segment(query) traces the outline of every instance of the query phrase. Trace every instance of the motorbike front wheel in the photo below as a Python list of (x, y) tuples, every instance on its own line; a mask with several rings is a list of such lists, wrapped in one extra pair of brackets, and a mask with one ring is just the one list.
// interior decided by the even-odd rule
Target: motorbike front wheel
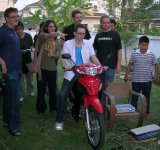
[(89, 119), (90, 129), (89, 131), (87, 128), (87, 135), (90, 145), (94, 148), (92, 149), (99, 150), (102, 148), (102, 147), (104, 143), (105, 139), (105, 126), (103, 118), (103, 114), (98, 113), (95, 109), (90, 107), (88, 110)]

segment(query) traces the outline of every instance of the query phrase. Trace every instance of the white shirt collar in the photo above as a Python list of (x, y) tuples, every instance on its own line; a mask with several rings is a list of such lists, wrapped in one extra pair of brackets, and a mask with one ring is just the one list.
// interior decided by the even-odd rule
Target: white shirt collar
[[(136, 52), (141, 54), (143, 55), (145, 55), (141, 53), (139, 48), (138, 50), (137, 48)], [(150, 52), (149, 48), (145, 54), (149, 54), (151, 51)]]

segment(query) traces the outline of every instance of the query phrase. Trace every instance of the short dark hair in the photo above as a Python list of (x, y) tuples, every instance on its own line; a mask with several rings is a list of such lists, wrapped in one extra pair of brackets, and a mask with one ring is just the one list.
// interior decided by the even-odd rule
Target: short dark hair
[(110, 21), (110, 23), (113, 23), (116, 27), (116, 21), (115, 20), (111, 18)]
[(15, 27), (17, 30), (17, 27), (22, 27), (24, 30), (24, 26), (22, 22), (20, 21), (19, 21), (17, 26)]
[(72, 18), (74, 18), (76, 14), (81, 13), (79, 14), (84, 14), (79, 10), (73, 10), (72, 13)]
[(102, 23), (103, 19), (107, 18), (107, 19), (111, 20), (109, 16), (107, 15), (102, 15), (100, 19), (100, 23)]
[(27, 29), (31, 31), (33, 29), (30, 27)]
[(139, 43), (143, 43), (144, 42), (149, 44), (149, 38), (146, 36), (141, 36), (139, 39)]
[(85, 29), (85, 33), (86, 32), (86, 28), (83, 24), (79, 24), (75, 26), (74, 31), (75, 32), (77, 32), (78, 28), (80, 28)]
[(39, 25), (39, 28), (42, 28), (44, 26), (45, 22), (44, 20), (43, 23), (42, 21)]
[(4, 16), (6, 19), (6, 17), (10, 17), (8, 16), (13, 12), (17, 12), (18, 14), (18, 9), (16, 8), (11, 7), (7, 8), (4, 12)]

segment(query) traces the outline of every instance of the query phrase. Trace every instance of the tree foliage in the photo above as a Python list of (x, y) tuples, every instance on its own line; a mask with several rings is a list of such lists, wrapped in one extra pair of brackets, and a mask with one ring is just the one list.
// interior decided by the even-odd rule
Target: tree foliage
[[(117, 21), (117, 30), (120, 34), (121, 38), (123, 42), (123, 49), (124, 47), (126, 66), (127, 64), (127, 49), (135, 40), (135, 35), (140, 32), (139, 25), (145, 27), (145, 33), (148, 33), (152, 35), (158, 35), (159, 33), (157, 29), (155, 28), (149, 29), (149, 23), (151, 23), (152, 22), (154, 17), (155, 17), (153, 12), (160, 9), (160, 4), (155, 4), (153, 0), (138, 0), (136, 4), (134, 0), (122, 0), (118, 7), (113, 8), (115, 9), (119, 8), (121, 15), (121, 19)], [(116, 5), (111, 5), (114, 6)]]
[(129, 25), (127, 24), (122, 20), (118, 20), (117, 22), (117, 26), (116, 28), (118, 32), (119, 33), (121, 38), (124, 51), (125, 60), (125, 64), (127, 67), (127, 59), (128, 61), (127, 54), (127, 48), (135, 41), (135, 37), (136, 33), (130, 30), (129, 29)]
[(122, 20), (128, 22), (149, 22), (153, 18), (152, 7), (156, 5), (153, 0), (139, 0), (135, 2), (135, 0), (120, 0), (122, 1), (116, 0), (108, 0), (108, 3), (106, 7), (108, 7), (109, 14), (112, 14), (112, 11), (119, 10), (120, 14)]
[(37, 26), (38, 24), (39, 26), (39, 23), (45, 20), (46, 20), (46, 16), (42, 14), (42, 12), (43, 11), (39, 10), (37, 11), (33, 14), (32, 12), (28, 12), (33, 16), (29, 17), (22, 18), (22, 20), (25, 24), (25, 27), (26, 25), (29, 29), (29, 27), (36, 28)]
[(55, 21), (58, 27), (58, 29), (62, 30), (64, 26), (65, 26), (71, 23), (72, 21), (71, 14), (72, 10), (76, 9), (80, 9), (81, 10), (85, 7), (84, 4), (84, 0), (76, 1), (78, 0), (59, 0), (61, 1), (53, 0), (45, 0), (44, 2), (43, 0), (43, 5), (41, 9), (42, 10), (39, 10), (30, 17), (23, 19), (29, 23), (29, 25), (37, 25), (41, 22), (48, 19), (51, 19)]
[(53, 20), (57, 23), (58, 27), (62, 29), (65, 26), (71, 23), (71, 20), (72, 22), (70, 15), (71, 17), (71, 13), (73, 9), (82, 9), (83, 5), (83, 1), (71, 0), (62, 0), (58, 2), (55, 0), (46, 0), (48, 1), (44, 1), (44, 7), (47, 13), (48, 17), (49, 18)]
[(118, 0), (105, 0), (106, 6), (105, 6), (107, 10), (108, 11), (110, 16), (114, 16), (115, 18), (115, 7), (116, 9), (119, 5), (119, 4)]
[(142, 9), (146, 9), (152, 6), (154, 1), (152, 0), (140, 0), (139, 4), (139, 8)]

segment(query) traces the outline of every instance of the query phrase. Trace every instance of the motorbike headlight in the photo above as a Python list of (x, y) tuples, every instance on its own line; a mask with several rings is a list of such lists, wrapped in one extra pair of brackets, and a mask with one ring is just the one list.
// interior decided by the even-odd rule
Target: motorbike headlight
[(97, 74), (97, 67), (86, 67), (84, 68), (87, 75), (94, 76)]

